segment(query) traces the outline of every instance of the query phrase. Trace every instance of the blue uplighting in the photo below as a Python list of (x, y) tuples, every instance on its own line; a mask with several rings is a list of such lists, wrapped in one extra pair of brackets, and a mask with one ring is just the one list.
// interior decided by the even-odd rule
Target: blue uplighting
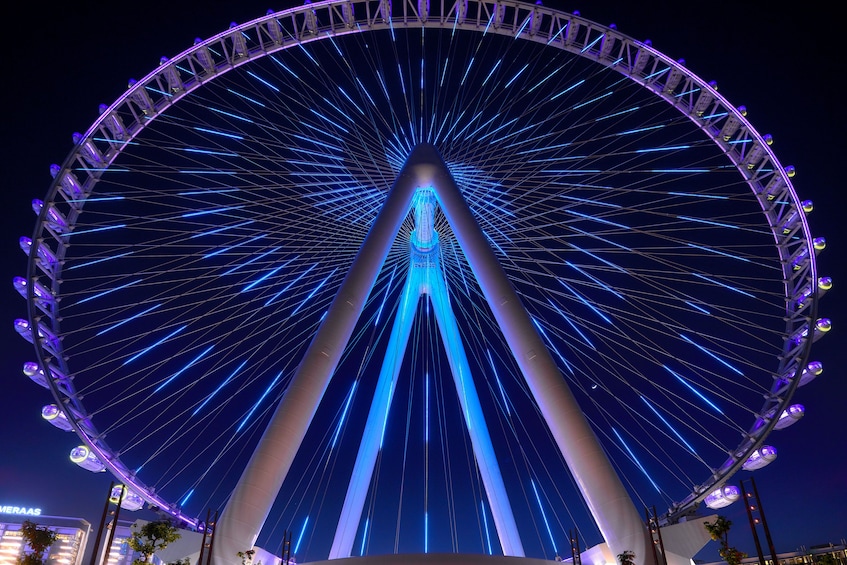
[(294, 552), (295, 556), (299, 551), (300, 546), (309, 521), (309, 517), (307, 516), (304, 522), (294, 548)]
[(707, 398), (690, 383), (688, 381), (665, 365), (663, 365), (664, 368), (688, 389), (709, 406), (718, 413), (723, 414), (722, 410)]
[(225, 386), (240, 372), (247, 363), (247, 360), (244, 360), (232, 373), (209, 395), (205, 399), (193, 412), (191, 416), (195, 416), (210, 400)]
[(199, 361), (214, 348), (214, 345), (211, 345), (204, 351), (178, 371), (162, 383), (155, 389), (154, 388), (154, 393), (158, 392), (167, 385), (192, 366)]
[(635, 455), (633, 451), (631, 450), (617, 430), (613, 426), (612, 430), (618, 439), (629, 455), (631, 459), (648, 480), (657, 492), (661, 494), (661, 490), (651, 477)]
[(543, 506), (534, 480), (531, 480), (532, 488), (540, 511), (549, 537), (555, 553), (558, 554), (556, 544)]
[(111, 293), (134, 285), (143, 280), (142, 278), (137, 280), (133, 281), (117, 287), (103, 291), (99, 293), (85, 298), (77, 302), (77, 304), (81, 304), (88, 301), (96, 299)]
[(280, 372), (273, 380), (247, 414), (242, 420), (236, 430), (236, 434), (240, 431), (249, 420), (255, 411), (265, 398), (271, 391), (281, 377), (283, 372)]
[(139, 352), (134, 355), (122, 363), (124, 366), (136, 360), (157, 346), (165, 342), (172, 337), (173, 337), (185, 329), (188, 325), (184, 325), (179, 328), (175, 330), (163, 338)]

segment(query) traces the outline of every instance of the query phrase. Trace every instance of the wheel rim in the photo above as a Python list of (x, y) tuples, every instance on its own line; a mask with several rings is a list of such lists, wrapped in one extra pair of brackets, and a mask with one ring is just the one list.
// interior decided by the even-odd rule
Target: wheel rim
[[(761, 135), (709, 85), (649, 47), (608, 28), (535, 5), (461, 3), (440, 11), (406, 3), (390, 14), (388, 4), (327, 2), (269, 15), (195, 45), (132, 86), (82, 137), (61, 168), (41, 210), (30, 254), (29, 277), (62, 298), (61, 309), (28, 285), (31, 333), (41, 368), (55, 374), (48, 382), (77, 432), (106, 465), (149, 500), (193, 522), (177, 508), (191, 488), (165, 498), (141, 481), (146, 456), (125, 464), (140, 433), (130, 417), (107, 417), (95, 395), (115, 396), (110, 384), (136, 380), (144, 386), (124, 389), (128, 399), (163, 390), (206, 365), (215, 366), (215, 382), (180, 415), (190, 421), (239, 372), (267, 412), (343, 273), (412, 141), (452, 136), (441, 150), (529, 309), (561, 357), (563, 372), (591, 407), (596, 390), (605, 391), (613, 407), (643, 402), (654, 433), (685, 445), (683, 428), (697, 426), (705, 441), (733, 454), (726, 460), (707, 458), (690, 494), (669, 498), (670, 518), (686, 512), (742, 465), (778, 422), (760, 416), (785, 410), (807, 364), (812, 339), (791, 339), (816, 320), (818, 278), (812, 249), (816, 246), (789, 177)], [(280, 339), (287, 351), (250, 347), (252, 366), (241, 351), (255, 336), (237, 338), (221, 356), (212, 334), (233, 336), (258, 319), (273, 319), (232, 297), (259, 291), (263, 310), (296, 287), (303, 302), (286, 308), (303, 319), (259, 340)], [(365, 41), (392, 43), (407, 33), (406, 54), (395, 51), (406, 67), (389, 83), (390, 58), (372, 60), (373, 76), (315, 75), (311, 61), (366, 57)], [(697, 402), (712, 410), (742, 391), (762, 400), (739, 402), (730, 420), (739, 445), (714, 438), (704, 424), (665, 421)], [(412, 79), (421, 76), (503, 90), (476, 103), (479, 118), (456, 118), (464, 107), (438, 95), (427, 101)], [(492, 50), (512, 54), (515, 35), (523, 41), (520, 63), (477, 60), (466, 52), (458, 73), (448, 66), (453, 34), (467, 31), (491, 40)], [(622, 466), (644, 468), (623, 423), (600, 428), (599, 421), (614, 419), (598, 401), (598, 435), (627, 460)], [(347, 85), (323, 100), (330, 108), (324, 116), (283, 93), (307, 82), (304, 77)], [(413, 45), (423, 37), (445, 48), (443, 62), (417, 69)], [(372, 299), (375, 316), (404, 258), (399, 243), (392, 264), (382, 273)], [(744, 355), (730, 352), (725, 330), (750, 338), (752, 325), (768, 346), (747, 346)], [(455, 251), (447, 270), (460, 298), (470, 274)], [(477, 343), (480, 368), (510, 373), (507, 362)], [(150, 363), (159, 372), (151, 384), (134, 365), (160, 355), (162, 343), (178, 351)], [(654, 370), (661, 371), (677, 389), (644, 394)], [(374, 139), (348, 134), (356, 112), (370, 120)], [(248, 416), (254, 437), (262, 419), (248, 408), (229, 420), (233, 430)], [(671, 302), (679, 315), (713, 317), (696, 323), (677, 320), (656, 306)], [(633, 369), (616, 348), (647, 360), (648, 369)], [(415, 102), (422, 111), (432, 108), (431, 127), (417, 127)], [(763, 308), (742, 309), (721, 293), (748, 298)], [(634, 375), (642, 382), (622, 397), (616, 385)], [(396, 90), (401, 101), (379, 119), (379, 96), (388, 104)], [(360, 190), (353, 201), (345, 189), (316, 189), (326, 181)], [(118, 448), (101, 433), (117, 438), (121, 426), (134, 430)], [(513, 95), (509, 88), (542, 91), (558, 84), (547, 96)], [(554, 243), (576, 259), (538, 248), (541, 240)], [(214, 285), (242, 270), (249, 274), (221, 289)], [(290, 206), (299, 190), (314, 200), (299, 208)], [(659, 325), (680, 324), (674, 331), (648, 329), (641, 317)], [(579, 115), (564, 130), (562, 104)], [(118, 353), (98, 344), (104, 335), (120, 345)], [(497, 142), (520, 155), (479, 148)], [(685, 363), (671, 365), (679, 346), (687, 350)], [(474, 320), (473, 291), (467, 290), (469, 325)], [(523, 120), (544, 143), (524, 138)], [(514, 107), (534, 102), (539, 108), (514, 115)], [(530, 66), (534, 49), (551, 57)], [(587, 93), (581, 92), (583, 72), (593, 77)], [(601, 337), (614, 342), (606, 351), (596, 351)], [(310, 52), (291, 62), (273, 56)], [(728, 384), (741, 372), (751, 385)], [(313, 181), (277, 182), (299, 174)], [(274, 225), (280, 212), (287, 220), (284, 229)], [(140, 321), (157, 329), (138, 334)], [(320, 221), (306, 215), (327, 208)], [(712, 378), (722, 379), (723, 387), (704, 384)], [(441, 222), (440, 231), (449, 242), (449, 228)], [(55, 376), (74, 375), (72, 385)], [(233, 187), (250, 195), (233, 198)], [(192, 242), (214, 237), (214, 245)], [(568, 139), (580, 127), (588, 133)], [(331, 261), (317, 261), (332, 249)]]

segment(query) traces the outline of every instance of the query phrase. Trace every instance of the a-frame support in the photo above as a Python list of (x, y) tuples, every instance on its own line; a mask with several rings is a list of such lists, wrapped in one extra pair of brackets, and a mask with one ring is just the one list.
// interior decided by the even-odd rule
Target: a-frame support
[(381, 446), (389, 409), (419, 301), (429, 296), (447, 355), (462, 410), (504, 555), (524, 556), (522, 544), (490, 437), (453, 310), (450, 304), (446, 282), (440, 264), (438, 239), (433, 224), (436, 202), (432, 189), (417, 189), (415, 200), (416, 228), (410, 241), (411, 260), (366, 424), (339, 521), (329, 558), (350, 557), (376, 462)]
[(334, 371), (337, 366), (387, 254), (408, 212), (416, 187), (434, 187), (444, 214), (449, 222), (539, 408), (613, 556), (628, 550), (635, 552), (638, 560), (644, 563), (648, 550), (646, 529), (624, 487), (598, 442), (567, 384), (502, 269), (437, 150), (429, 144), (420, 144), (409, 156), (300, 365), (231, 497), (219, 523), (215, 565), (229, 565), (236, 554), (252, 547), (288, 472)]

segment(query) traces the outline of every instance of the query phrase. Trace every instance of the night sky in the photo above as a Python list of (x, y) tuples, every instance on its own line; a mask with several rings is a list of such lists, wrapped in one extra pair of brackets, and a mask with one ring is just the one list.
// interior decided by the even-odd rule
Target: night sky
[[(818, 314), (833, 319), (834, 329), (814, 347), (813, 358), (824, 362), (824, 375), (794, 396), (808, 411), (800, 423), (772, 437), (780, 459), (755, 475), (777, 551), (830, 542), (838, 543), (847, 536), (847, 467), (844, 409), (846, 391), (843, 326), (847, 317), (847, 300), (841, 287), (847, 279), (842, 215), (844, 199), (840, 166), (844, 159), (845, 112), (838, 83), (844, 66), (832, 22), (837, 21), (832, 9), (811, 1), (792, 11), (778, 11), (773, 3), (713, 2), (709, 4), (662, 3), (649, 9), (642, 3), (589, 2), (584, 5), (563, 1), (552, 5), (604, 24), (615, 23), (620, 31), (638, 39), (650, 38), (657, 49), (674, 58), (685, 58), (688, 67), (705, 79), (718, 81), (721, 93), (736, 105), (747, 105), (748, 118), (760, 132), (774, 135), (774, 150), (783, 164), (796, 166), (795, 186), (802, 199), (813, 199), (816, 208), (810, 218), (813, 232), (827, 238), (827, 249), (820, 255), (820, 274), (834, 277), (834, 289), (824, 297)], [(66, 3), (51, 9), (19, 2), (7, 13), (3, 126), (4, 192), (8, 197), (0, 242), (6, 287), (2, 300), (2, 374), (7, 387), (0, 400), (4, 431), (0, 449), (0, 505), (38, 506), (48, 515), (80, 516), (97, 525), (110, 477), (81, 470), (69, 461), (66, 454), (78, 442), (41, 420), (40, 408), (52, 399), (21, 373), (21, 365), (32, 358), (31, 346), (14, 333), (12, 319), (25, 316), (25, 303), (11, 286), (12, 277), (25, 274), (25, 257), (18, 247), (18, 237), (31, 234), (35, 219), (29, 202), (44, 196), (50, 183), (49, 164), (62, 161), (71, 147), (71, 133), (85, 130), (96, 119), (98, 103), (110, 103), (125, 90), (127, 78), (144, 76), (162, 57), (176, 54), (191, 45), (195, 37), (207, 37), (226, 28), (232, 20), (241, 23), (285, 6), (246, 2), (179, 2), (161, 5), (128, 3), (123, 8), (86, 0)], [(736, 523), (732, 543), (752, 555), (754, 547), (741, 504), (720, 511)]]

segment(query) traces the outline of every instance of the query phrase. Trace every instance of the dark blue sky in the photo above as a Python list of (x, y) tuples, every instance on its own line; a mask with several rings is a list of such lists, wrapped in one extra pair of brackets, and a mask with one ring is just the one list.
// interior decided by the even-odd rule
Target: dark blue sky
[[(843, 325), (847, 317), (844, 289), (847, 239), (841, 230), (844, 198), (840, 168), (844, 158), (844, 110), (836, 84), (843, 67), (834, 33), (825, 27), (836, 16), (817, 2), (789, 13), (777, 11), (772, 3), (756, 2), (737, 7), (734, 2), (719, 2), (706, 6), (665, 2), (648, 10), (643, 3), (591, 2), (585, 5), (565, 1), (555, 7), (581, 11), (583, 16), (604, 24), (615, 22), (623, 33), (652, 40), (655, 47), (674, 58), (683, 58), (701, 78), (718, 80), (721, 93), (734, 103), (748, 106), (750, 120), (760, 132), (773, 134), (779, 160), (797, 167), (796, 187), (801, 197), (815, 200), (815, 210), (810, 219), (816, 235), (826, 236), (829, 248), (820, 257), (821, 274), (833, 276), (836, 285), (821, 303), (821, 315), (833, 318), (834, 330), (816, 346), (815, 357), (825, 363), (823, 377), (799, 391), (796, 400), (807, 406), (807, 416), (795, 426), (772, 437), (780, 453), (778, 461), (755, 475), (778, 551), (790, 551), (804, 544), (836, 542), (847, 535), (847, 458), (843, 406), (846, 395)], [(4, 136), (6, 215), (0, 240), (7, 288), (2, 303), (2, 370), (7, 386), (0, 403), (4, 433), (0, 448), (0, 504), (39, 506), (48, 514), (82, 517), (97, 522), (110, 477), (85, 472), (68, 461), (67, 454), (76, 441), (42, 421), (39, 412), (50, 396), (21, 374), (21, 365), (32, 358), (31, 347), (13, 332), (12, 319), (25, 316), (25, 304), (11, 286), (12, 276), (24, 275), (25, 259), (18, 246), (18, 237), (30, 234), (35, 220), (29, 201), (43, 196), (49, 185), (48, 165), (62, 161), (71, 147), (71, 132), (84, 131), (97, 116), (97, 104), (109, 103), (125, 90), (127, 78), (143, 76), (158, 63), (159, 57), (172, 55), (191, 45), (195, 37), (207, 37), (226, 28), (231, 21), (243, 22), (285, 5), (268, 6), (254, 2), (184, 2), (164, 8), (134, 4), (119, 8), (85, 0), (51, 9), (17, 3), (7, 21), (12, 40), (7, 42), (4, 89)], [(752, 554), (753, 546), (741, 505), (722, 511), (737, 524), (733, 542)]]

